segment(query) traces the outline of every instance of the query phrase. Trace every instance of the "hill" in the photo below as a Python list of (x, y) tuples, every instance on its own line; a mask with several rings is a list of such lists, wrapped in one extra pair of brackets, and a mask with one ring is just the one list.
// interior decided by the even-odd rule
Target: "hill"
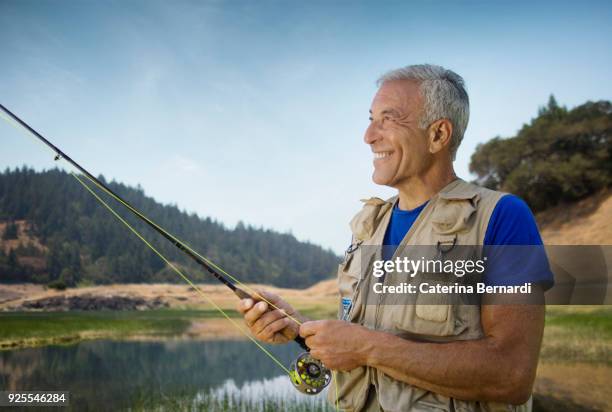
[[(60, 282), (69, 285), (84, 284), (179, 282), (178, 277), (151, 251), (105, 209), (67, 173), (56, 169), (42, 172), (22, 168), (0, 172), (0, 282), (30, 283)], [(239, 223), (233, 230), (210, 218), (203, 218), (180, 210), (175, 206), (161, 204), (146, 196), (141, 188), (134, 188), (115, 182), (106, 182), (108, 186), (150, 218), (242, 281), (264, 283), (282, 287), (306, 287), (331, 276), (336, 268), (339, 258), (332, 252), (310, 243), (298, 241), (293, 235), (280, 233)], [(210, 276), (163, 238), (127, 212), (111, 198), (109, 203), (160, 251), (173, 262), (186, 269), (195, 282), (210, 282)]]
[(537, 214), (536, 218), (540, 228), (542, 237), (545, 243), (551, 245), (612, 245), (612, 190), (607, 189), (577, 202), (561, 204)]

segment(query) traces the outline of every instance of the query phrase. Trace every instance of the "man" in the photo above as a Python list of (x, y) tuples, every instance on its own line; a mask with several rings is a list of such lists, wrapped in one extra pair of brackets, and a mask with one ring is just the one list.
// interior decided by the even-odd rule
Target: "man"
[[(398, 196), (386, 201), (374, 198), (366, 201), (363, 209), (351, 221), (353, 240), (338, 271), (341, 320), (308, 321), (278, 296), (262, 292), (263, 297), (281, 309), (270, 310), (268, 303), (244, 299), (238, 305), (252, 333), (263, 342), (286, 343), (300, 334), (311, 349), (311, 354), (337, 373), (338, 401), (341, 409), (355, 411), (531, 411), (531, 394), (543, 331), (545, 308), (541, 305), (497, 305), (496, 296), (484, 296), (481, 305), (457, 305), (446, 301), (439, 304), (385, 305), (385, 297), (375, 305), (363, 295), (371, 287), (372, 275), (366, 245), (391, 245), (391, 251), (382, 251), (384, 259), (411, 255), (419, 244), (450, 247), (468, 245), (541, 245), (541, 239), (529, 208), (517, 197), (484, 189), (456, 178), (452, 163), (468, 122), (469, 102), (462, 78), (452, 71), (433, 65), (415, 65), (392, 71), (382, 76), (370, 110), (370, 124), (363, 138), (374, 154), (373, 182), (398, 189)], [(488, 272), (484, 279), (487, 285), (533, 283), (532, 295), (540, 297), (553, 280), (547, 265), (540, 262), (512, 272), (513, 279)], [(387, 273), (383, 283), (392, 282), (397, 273)], [(334, 402), (336, 394), (333, 389), (328, 392)], [(301, 327), (282, 312), (300, 321)]]

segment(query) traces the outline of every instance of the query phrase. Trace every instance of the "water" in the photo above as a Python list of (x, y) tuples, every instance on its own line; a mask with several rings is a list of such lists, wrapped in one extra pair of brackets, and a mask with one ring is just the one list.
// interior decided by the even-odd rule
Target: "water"
[[(71, 394), (71, 409), (80, 411), (123, 410), (139, 404), (151, 405), (150, 399), (164, 399), (188, 396), (196, 402), (199, 397), (232, 395), (247, 400), (256, 400), (264, 395), (300, 402), (311, 402), (316, 398), (300, 394), (295, 391), (284, 371), (249, 341), (173, 341), (151, 342), (89, 341), (70, 346), (53, 346), (0, 352), (0, 387), (6, 390), (68, 390)], [(289, 365), (292, 359), (300, 353), (300, 347), (292, 344), (267, 347), (284, 365)], [(320, 403), (325, 394), (316, 397)]]

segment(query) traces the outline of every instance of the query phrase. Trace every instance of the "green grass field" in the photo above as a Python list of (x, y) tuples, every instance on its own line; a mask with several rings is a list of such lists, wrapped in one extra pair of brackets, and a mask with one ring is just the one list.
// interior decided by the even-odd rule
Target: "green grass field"
[[(116, 311), (76, 312), (36, 312), (4, 313), (0, 314), (0, 349), (12, 349), (18, 347), (40, 346), (49, 344), (74, 343), (84, 339), (97, 338), (118, 338), (139, 335), (146, 335), (164, 337), (183, 333), (190, 325), (193, 320), (218, 317), (218, 312), (211, 310), (157, 310), (153, 311)], [(230, 312), (230, 315), (237, 316), (237, 312)]]
[[(40, 346), (51, 344), (69, 344), (78, 342), (82, 340), (98, 338), (116, 339), (127, 338), (135, 336), (146, 336), (163, 338), (180, 335), (187, 331), (193, 321), (200, 321), (204, 319), (221, 318), (220, 313), (213, 309), (199, 310), (160, 309), (147, 311), (95, 311), (73, 312), (10, 312), (0, 313), (0, 350)], [(332, 311), (327, 308), (318, 306), (301, 311), (307, 316), (318, 319), (331, 316)], [(229, 309), (224, 312), (233, 318), (240, 318), (239, 312)], [(228, 324), (228, 328), (233, 328), (232, 324)]]
[[(0, 313), (0, 349), (10, 349), (21, 347), (63, 343), (74, 343), (83, 339), (102, 338), (127, 338), (134, 336), (168, 337), (182, 334), (187, 330), (193, 321), (220, 317), (216, 310), (187, 310), (163, 309), (147, 311), (52, 312)], [(547, 308), (545, 335), (541, 354), (542, 360), (612, 363), (612, 307), (572, 306), (552, 306)], [(328, 318), (333, 316), (334, 308), (317, 306), (310, 308), (301, 308), (302, 313), (313, 318)], [(233, 310), (227, 310), (228, 315), (238, 318), (239, 314)]]

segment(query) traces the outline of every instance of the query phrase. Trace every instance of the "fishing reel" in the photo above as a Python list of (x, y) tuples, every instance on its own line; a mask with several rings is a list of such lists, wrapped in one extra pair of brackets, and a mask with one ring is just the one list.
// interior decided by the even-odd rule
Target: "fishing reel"
[(290, 373), (291, 381), (295, 388), (302, 393), (309, 395), (315, 395), (321, 392), (331, 381), (332, 376), (330, 370), (324, 366), (322, 362), (312, 357), (310, 353), (306, 352), (300, 355), (290, 366)]

